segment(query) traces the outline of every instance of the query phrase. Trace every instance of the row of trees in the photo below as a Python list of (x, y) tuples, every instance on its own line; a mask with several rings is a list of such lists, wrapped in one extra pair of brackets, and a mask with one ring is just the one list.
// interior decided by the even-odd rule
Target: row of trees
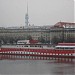
[[(27, 37), (20, 36), (18, 37), (6, 36), (0, 36), (0, 44), (14, 44), (15, 43), (16, 44), (18, 40), (35, 40), (30, 36), (32, 35), (28, 35)], [(43, 37), (39, 37), (38, 40), (39, 42), (44, 43), (49, 43), (51, 41), (46, 41)]]
[(32, 38), (29, 34), (27, 37), (19, 36), (20, 37), (16, 37), (12, 36), (14, 37), (10, 36), (0, 36), (0, 45), (3, 44), (16, 44), (18, 40), (32, 40)]
[(0, 36), (0, 44), (12, 44), (17, 43), (18, 40), (24, 40), (26, 38), (19, 36), (21, 37), (17, 37), (7, 36)]
[[(75, 38), (72, 36), (68, 36), (65, 40), (63, 37), (59, 37), (55, 36), (50, 40), (46, 40), (42, 37), (39, 37), (38, 40), (39, 42), (44, 43), (50, 43), (51, 42), (53, 44), (57, 44), (61, 42), (74, 43), (75, 42)], [(33, 38), (29, 35), (26, 37), (21, 37), (23, 36), (17, 37), (5, 36), (6, 37), (0, 36), (0, 44), (12, 44), (17, 43), (18, 40), (33, 40)]]

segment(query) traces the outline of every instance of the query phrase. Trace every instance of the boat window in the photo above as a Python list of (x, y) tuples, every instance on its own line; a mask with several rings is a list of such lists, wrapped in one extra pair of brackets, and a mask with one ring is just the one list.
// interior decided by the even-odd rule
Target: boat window
[(34, 46), (37, 47), (37, 45)]
[(73, 49), (75, 48), (63, 47), (58, 47), (55, 49)]
[(32, 45), (30, 45), (30, 47), (35, 47)]
[(39, 45), (36, 46), (39, 47)]
[(70, 49), (75, 49), (73, 48), (67, 48)]
[(40, 46), (38, 45), (37, 45), (38, 47)]
[(73, 49), (75, 48), (71, 48), (69, 49)]
[(75, 48), (70, 48), (66, 47), (65, 49), (73, 49)]
[(65, 47), (65, 49), (70, 49), (67, 47)]
[(28, 47), (27, 45), (26, 47)]
[(42, 47), (41, 45), (40, 47)]
[(28, 45), (23, 46), (26, 47), (28, 47)]
[(62, 47), (56, 47), (56, 49), (65, 49)]
[(62, 47), (60, 47), (60, 49), (65, 49)]
[(38, 46), (41, 47), (41, 45)]
[(56, 47), (56, 49), (61, 49), (58, 47)]

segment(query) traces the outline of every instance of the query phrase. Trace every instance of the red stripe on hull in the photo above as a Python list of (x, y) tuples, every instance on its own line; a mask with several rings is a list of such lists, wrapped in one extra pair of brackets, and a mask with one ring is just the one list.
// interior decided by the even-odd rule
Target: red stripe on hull
[(48, 53), (61, 54), (71, 54), (75, 53), (75, 50), (61, 50), (49, 49), (24, 49), (20, 48), (22, 49), (16, 48), (1, 48), (0, 52), (3, 52), (1, 53), (6, 52), (11, 52), (15, 51), (26, 52), (31, 52), (44, 53)]

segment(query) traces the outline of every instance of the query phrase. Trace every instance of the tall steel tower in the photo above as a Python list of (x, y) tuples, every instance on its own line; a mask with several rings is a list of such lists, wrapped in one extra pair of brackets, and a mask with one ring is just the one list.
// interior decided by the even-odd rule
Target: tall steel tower
[(28, 22), (29, 24), (28, 18), (29, 20), (28, 11), (28, 1), (27, 4), (27, 12), (25, 16), (25, 27), (28, 27)]

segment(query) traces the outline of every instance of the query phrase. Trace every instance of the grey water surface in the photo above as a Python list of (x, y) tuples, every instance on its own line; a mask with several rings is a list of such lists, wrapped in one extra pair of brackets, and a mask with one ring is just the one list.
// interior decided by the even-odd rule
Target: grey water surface
[(7, 60), (0, 60), (0, 75), (75, 75), (75, 61), (74, 63), (75, 60), (73, 60), (70, 62), (61, 62), (59, 59), (59, 63), (57, 60), (9, 60), (5, 59)]

